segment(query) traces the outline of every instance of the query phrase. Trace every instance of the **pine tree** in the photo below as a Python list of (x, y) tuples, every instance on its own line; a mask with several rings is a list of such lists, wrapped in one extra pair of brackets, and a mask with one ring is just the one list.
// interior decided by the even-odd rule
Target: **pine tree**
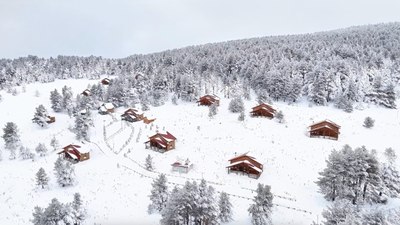
[(79, 193), (75, 193), (73, 202), (71, 204), (72, 213), (72, 217), (73, 225), (81, 225), (86, 218), (87, 216), (86, 210), (83, 207), (81, 196)]
[(46, 224), (44, 222), (44, 212), (42, 208), (37, 206), (34, 209), (32, 222), (33, 224), (34, 225), (42, 225)]
[[(353, 219), (357, 218), (357, 211), (356, 206), (351, 203), (350, 201), (346, 200), (337, 200), (339, 201), (334, 201), (331, 206), (327, 207), (329, 208), (321, 213), (325, 220), (323, 224), (327, 225), (350, 224), (348, 223), (343, 223), (347, 220), (350, 220), (350, 216), (356, 217), (351, 219), (355, 220)], [(350, 223), (353, 224), (355, 223)]]
[(226, 192), (221, 192), (218, 203), (219, 211), (218, 217), (221, 222), (226, 223), (232, 221), (232, 205), (230, 201), (229, 197)]
[(171, 193), (171, 194), (167, 201), (165, 206), (161, 212), (162, 218), (160, 221), (160, 225), (172, 225), (185, 224), (184, 221), (184, 215), (185, 215), (189, 214), (185, 210), (181, 205), (183, 201), (182, 194), (182, 190), (175, 186)]
[(243, 101), (241, 97), (237, 97), (233, 99), (232, 99), (229, 104), (229, 110), (234, 113), (237, 113), (244, 112), (244, 105)]
[(22, 146), (20, 147), (20, 151), (19, 155), (22, 159), (26, 160), (27, 159), (32, 159), (34, 158), (34, 154), (31, 152), (29, 148)]
[(64, 86), (62, 89), (62, 108), (67, 111), (69, 116), (72, 116), (73, 109), (73, 105), (72, 101), (73, 95), (72, 91), (70, 87)]
[(58, 149), (59, 145), (59, 143), (55, 136), (54, 135), (50, 142), (50, 146), (54, 149), (52, 150), (55, 151)]
[(18, 128), (16, 124), (12, 122), (7, 122), (6, 126), (3, 129), (3, 134), (2, 138), (4, 139), (5, 144), (5, 148), (9, 150), (13, 150), (15, 154), (15, 151), (20, 144), (20, 139), (19, 132)]
[(385, 154), (386, 162), (382, 164), (381, 169), (381, 176), (385, 189), (383, 192), (390, 197), (395, 198), (399, 196), (400, 196), (400, 174), (396, 167), (396, 161), (397, 157), (394, 150), (392, 148), (388, 148), (385, 150)]
[(46, 156), (46, 155), (48, 151), (45, 145), (46, 144), (40, 143), (39, 143), (37, 147), (36, 146), (35, 150), (38, 154), (38, 155), (42, 157), (45, 156)]
[(366, 117), (364, 121), (364, 122), (363, 126), (367, 128), (372, 128), (374, 126), (375, 120), (374, 120), (370, 117)]
[(75, 118), (75, 125), (73, 131), (75, 132), (77, 140), (81, 140), (83, 139), (87, 141), (89, 140), (89, 130), (90, 126), (94, 126), (93, 125), (90, 112), (89, 109), (85, 115), (78, 114)]
[(42, 218), (42, 223), (41, 225), (68, 224), (67, 218), (69, 214), (69, 207), (61, 203), (55, 198), (54, 198), (45, 210), (44, 210)]
[(165, 207), (168, 200), (169, 192), (168, 194), (167, 180), (166, 176), (164, 174), (160, 174), (157, 179), (156, 178), (152, 184), (152, 188), (150, 197), (151, 203), (148, 207), (148, 211), (150, 214), (154, 212), (161, 212)]
[(56, 174), (58, 184), (63, 187), (73, 185), (73, 184), (75, 180), (74, 167), (71, 162), (68, 161), (60, 157), (56, 160), (54, 169), (55, 171), (55, 176)]
[(260, 184), (259, 183), (256, 191), (257, 195), (253, 198), (253, 203), (248, 210), (248, 211), (251, 216), (252, 220), (252, 224), (257, 225), (267, 225), (272, 224), (271, 217), (272, 209), (273, 205), (272, 200), (273, 202), (273, 196), (271, 192), (271, 187), (267, 185)]
[(275, 116), (275, 117), (278, 121), (279, 123), (283, 123), (284, 121), (284, 115), (282, 111), (278, 111)]
[(196, 223), (199, 224), (218, 224), (218, 213), (217, 208), (215, 204), (214, 188), (212, 186), (208, 186), (205, 180), (203, 179), (202, 179), (198, 187), (198, 196), (195, 207), (193, 208), (193, 212), (195, 219), (197, 216)]
[(154, 169), (153, 163), (152, 160), (152, 156), (151, 158), (150, 154), (146, 157), (145, 164), (145, 168), (150, 171), (153, 171)]
[(9, 149), (10, 153), (9, 155), (9, 159), (12, 160), (16, 159), (16, 149)]
[(34, 116), (34, 119), (33, 117), (32, 122), (37, 124), (42, 127), (47, 127), (48, 123), (47, 125), (48, 117), (48, 113), (46, 109), (43, 105), (39, 105), (36, 109)]
[(48, 185), (49, 179), (44, 169), (42, 168), (40, 168), (38, 172), (36, 174), (36, 185), (42, 187), (40, 188), (44, 189), (44, 187)]
[(51, 108), (56, 112), (61, 112), (63, 109), (63, 98), (56, 88), (55, 90), (50, 92), (50, 94)]

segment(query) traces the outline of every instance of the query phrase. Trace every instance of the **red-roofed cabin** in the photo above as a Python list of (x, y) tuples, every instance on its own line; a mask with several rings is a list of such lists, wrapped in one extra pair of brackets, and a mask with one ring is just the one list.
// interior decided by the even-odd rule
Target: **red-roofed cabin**
[(328, 120), (324, 120), (324, 121), (319, 122), (312, 125), (309, 128), (310, 137), (320, 137), (327, 138), (331, 139), (338, 140), (338, 135), (341, 133), (339, 132), (340, 126), (333, 122)]
[(127, 110), (121, 115), (121, 119), (130, 122), (135, 122), (140, 121), (144, 119), (144, 117), (143, 113), (136, 109), (131, 108)]
[(106, 78), (105, 78), (101, 80), (101, 84), (105, 85), (109, 85), (110, 83), (110, 79)]
[(150, 137), (149, 136), (149, 141), (145, 142), (146, 148), (158, 149), (160, 150), (167, 151), (171, 150), (175, 148), (175, 143), (176, 139), (173, 135), (168, 132), (165, 134), (158, 133)]
[(84, 90), (81, 94), (85, 96), (90, 96), (91, 95), (91, 91), (89, 89), (85, 89), (87, 90)]
[(261, 103), (261, 104), (255, 107), (253, 107), (251, 113), (250, 111), (251, 116), (258, 116), (267, 117), (272, 119), (274, 116), (276, 112), (276, 110), (272, 108), (273, 107), (269, 105), (264, 103)]
[(70, 144), (70, 145), (64, 147), (62, 151), (57, 154), (62, 155), (63, 155), (64, 158), (69, 159), (76, 162), (87, 160), (91, 157), (90, 156), (89, 153), (82, 153), (77, 149), (80, 148), (81, 148), (81, 146), (75, 145)]
[(229, 160), (230, 164), (231, 165), (227, 166), (228, 169), (228, 173), (233, 172), (238, 173), (242, 173), (246, 174), (250, 177), (254, 178), (258, 178), (260, 176), (263, 171), (263, 165), (255, 160), (255, 158), (247, 155), (247, 153), (240, 155), (233, 158)]
[(219, 97), (218, 97), (215, 95), (206, 95), (202, 97), (197, 101), (198, 105), (204, 105), (209, 106), (215, 103), (218, 107), (219, 105)]

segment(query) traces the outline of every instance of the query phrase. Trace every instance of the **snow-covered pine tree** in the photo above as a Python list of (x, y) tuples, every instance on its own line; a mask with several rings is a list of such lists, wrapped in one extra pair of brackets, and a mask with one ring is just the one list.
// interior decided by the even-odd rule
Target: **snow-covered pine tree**
[(372, 128), (374, 126), (375, 120), (374, 120), (370, 117), (369, 116), (365, 118), (363, 126), (367, 128)]
[(272, 200), (273, 202), (273, 196), (271, 192), (271, 187), (267, 185), (260, 184), (259, 183), (256, 191), (256, 195), (253, 200), (253, 204), (251, 204), (249, 209), (248, 210), (248, 211), (251, 216), (251, 218), (252, 224), (257, 225), (268, 225), (272, 224), (271, 217), (272, 209), (273, 205)]
[(279, 123), (283, 123), (284, 121), (284, 115), (282, 111), (281, 110), (277, 112), (275, 116), (276, 120), (277, 119)]
[(170, 196), (167, 201), (165, 206), (161, 212), (162, 219), (160, 220), (160, 224), (163, 225), (173, 225), (184, 224), (184, 219), (182, 215), (187, 214), (182, 207), (180, 207), (182, 202), (182, 189), (180, 189), (176, 186), (175, 186), (172, 191)]
[(4, 128), (3, 129), (3, 133), (2, 137), (5, 143), (5, 148), (9, 150), (13, 150), (12, 149), (15, 151), (20, 144), (21, 141), (20, 140), (19, 131), (17, 125), (13, 122), (7, 122)]
[(48, 117), (48, 113), (46, 109), (43, 105), (39, 105), (36, 109), (34, 116), (34, 119), (33, 117), (32, 122), (37, 124), (41, 127), (47, 127), (48, 123), (47, 125)]
[(55, 176), (56, 174), (58, 184), (63, 187), (73, 185), (75, 181), (75, 177), (74, 168), (73, 164), (67, 160), (64, 159), (60, 157), (56, 160), (54, 169), (55, 171)]
[(347, 224), (349, 223), (344, 223), (345, 221), (351, 219), (347, 217), (353, 216), (352, 217), (354, 223), (354, 218), (358, 218), (358, 214), (356, 206), (351, 203), (351, 201), (344, 199), (340, 200), (338, 200), (333, 202), (331, 206), (328, 206), (328, 208), (322, 212), (322, 216), (323, 216), (325, 220), (323, 223), (325, 225), (334, 225), (343, 224)]
[(219, 196), (218, 204), (219, 212), (218, 216), (219, 220), (223, 223), (225, 223), (229, 222), (233, 220), (232, 217), (233, 212), (232, 211), (232, 205), (230, 201), (230, 199), (227, 193), (225, 192), (221, 192), (221, 193)]
[(165, 174), (160, 174), (154, 181), (152, 184), (152, 188), (150, 198), (151, 203), (148, 207), (148, 211), (150, 214), (154, 212), (161, 212), (165, 207), (168, 200), (169, 195), (168, 191), (167, 180)]
[(32, 221), (30, 221), (34, 224), (32, 225), (42, 225), (46, 224), (44, 222), (44, 212), (42, 208), (37, 206), (35, 207), (34, 208), (34, 212), (32, 213), (33, 217)]
[(9, 155), (9, 159), (12, 160), (16, 159), (16, 149), (9, 149), (10, 153)]
[(145, 168), (149, 171), (153, 171), (154, 169), (154, 167), (151, 155), (149, 153), (145, 160)]
[(67, 205), (60, 203), (55, 197), (48, 206), (43, 212), (41, 220), (42, 220), (42, 224), (40, 225), (56, 225), (67, 224), (71, 224), (69, 218), (70, 211), (70, 207)]
[(386, 162), (382, 164), (381, 169), (381, 178), (385, 187), (384, 193), (390, 197), (395, 198), (399, 196), (400, 196), (400, 174), (396, 167), (396, 163), (397, 157), (394, 150), (391, 148), (387, 148), (384, 153), (386, 160)]
[(171, 101), (174, 105), (178, 105), (178, 98), (176, 94), (174, 94), (171, 99)]
[(344, 111), (349, 113), (353, 111), (353, 104), (349, 98), (348, 100), (348, 96), (344, 94), (340, 94), (336, 99), (335, 106), (340, 109), (344, 110)]
[(218, 224), (218, 211), (216, 205), (215, 198), (214, 189), (212, 186), (208, 186), (205, 180), (203, 179), (202, 179), (198, 187), (198, 192), (196, 202), (196, 207), (192, 209), (194, 210), (193, 214), (195, 218), (195, 224), (207, 224), (211, 225)]
[(208, 116), (211, 118), (212, 118), (217, 114), (218, 110), (218, 106), (214, 103), (210, 105), (209, 108), (209, 112)]
[(34, 155), (29, 148), (22, 146), (21, 145), (19, 149), (20, 151), (19, 155), (22, 159), (26, 160), (27, 159), (33, 159), (34, 157)]
[(50, 142), (50, 146), (54, 149), (52, 150), (55, 151), (57, 150), (59, 146), (59, 142), (54, 135)]
[(78, 113), (75, 117), (75, 123), (73, 131), (74, 131), (78, 140), (82, 140), (83, 139), (87, 141), (89, 140), (89, 130), (90, 126), (93, 126), (90, 110), (87, 110), (87, 113), (83, 115), (82, 115)]
[(64, 86), (62, 89), (62, 105), (63, 109), (67, 111), (67, 112), (70, 117), (72, 116), (73, 108), (73, 101), (72, 103), (73, 93), (71, 87)]
[(84, 207), (83, 208), (83, 203), (81, 197), (82, 196), (78, 193), (75, 193), (73, 202), (70, 204), (72, 217), (73, 225), (81, 225), (86, 218), (87, 217), (87, 213)]
[(243, 101), (241, 97), (237, 97), (233, 99), (232, 99), (229, 104), (229, 108), (228, 108), (231, 112), (235, 113), (239, 113), (244, 111), (244, 105)]
[(46, 173), (44, 169), (42, 168), (40, 168), (36, 174), (36, 185), (41, 187), (43, 189), (48, 185), (49, 179), (49, 178)]
[(61, 95), (56, 88), (55, 90), (50, 92), (50, 94), (51, 108), (56, 112), (61, 112), (63, 109), (63, 99)]
[(42, 157), (47, 155), (47, 151), (48, 152), (46, 145), (45, 147), (45, 144), (41, 143), (39, 143), (35, 149), (35, 150), (38, 154), (38, 155)]

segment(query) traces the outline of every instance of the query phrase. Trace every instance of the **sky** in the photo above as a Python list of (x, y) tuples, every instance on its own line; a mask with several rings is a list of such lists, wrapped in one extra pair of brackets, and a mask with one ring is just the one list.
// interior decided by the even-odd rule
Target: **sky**
[(193, 45), (264, 36), (293, 34), (317, 32), (352, 26), (388, 22), (400, 22), (400, 0), (395, 0), (0, 0), (0, 58), (14, 58), (30, 55), (35, 55), (46, 58), (61, 55), (71, 55), (86, 56), (93, 55), (111, 58), (121, 58), (135, 54), (144, 54)]

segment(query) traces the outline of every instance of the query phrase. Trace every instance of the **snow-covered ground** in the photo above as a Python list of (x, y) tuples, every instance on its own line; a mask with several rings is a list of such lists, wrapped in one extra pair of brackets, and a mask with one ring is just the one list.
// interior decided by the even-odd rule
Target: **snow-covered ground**
[[(250, 224), (250, 219), (247, 211), (258, 182), (270, 185), (275, 196), (273, 218), (274, 224), (309, 224), (313, 221), (321, 220), (320, 213), (327, 203), (319, 192), (315, 183), (319, 173), (325, 166), (325, 160), (333, 149), (340, 149), (345, 143), (355, 148), (364, 145), (369, 149), (376, 149), (380, 158), (387, 147), (393, 147), (398, 153), (400, 144), (400, 111), (365, 105), (365, 110), (356, 110), (350, 114), (331, 107), (310, 107), (304, 102), (292, 105), (277, 102), (273, 105), (277, 110), (282, 110), (285, 116), (285, 123), (281, 124), (276, 121), (263, 118), (252, 118), (247, 115), (244, 123), (237, 120), (238, 115), (227, 111), (229, 100), (222, 98), (218, 113), (212, 120), (208, 116), (208, 108), (192, 103), (167, 104), (160, 107), (152, 108), (144, 114), (151, 118), (155, 116), (156, 120), (151, 126), (140, 122), (129, 124), (120, 121), (120, 115), (126, 108), (118, 108), (114, 115), (114, 119), (109, 115), (101, 115), (94, 111), (94, 127), (91, 131), (91, 143), (79, 143), (68, 129), (75, 121), (64, 113), (54, 113), (50, 108), (49, 92), (56, 88), (60, 91), (64, 85), (71, 86), (75, 95), (83, 91), (88, 84), (100, 82), (91, 80), (58, 80), (52, 83), (27, 85), (25, 91), (16, 96), (2, 92), (3, 100), (0, 104), (0, 125), (2, 129), (6, 122), (15, 122), (19, 128), (23, 144), (33, 150), (39, 142), (45, 143), (50, 150), (50, 139), (55, 135), (62, 146), (73, 143), (81, 145), (83, 150), (90, 151), (91, 159), (74, 165), (77, 181), (73, 187), (62, 188), (57, 185), (53, 170), (57, 155), (54, 151), (45, 157), (38, 157), (35, 162), (28, 160), (9, 160), (2, 138), (0, 142), (3, 158), (0, 164), (0, 224), (29, 224), (34, 206), (38, 205), (45, 208), (54, 196), (62, 202), (72, 201), (73, 193), (80, 192), (87, 205), (89, 217), (85, 224), (157, 224), (161, 216), (147, 214), (152, 178), (157, 177), (159, 172), (166, 173), (172, 190), (173, 183), (182, 184), (187, 180), (199, 180), (203, 178), (210, 182), (217, 191), (224, 191), (230, 194), (234, 207), (234, 220), (231, 224)], [(238, 154), (247, 152), (264, 165), (264, 171), (258, 180), (239, 175), (227, 173), (228, 160)], [(339, 141), (307, 137), (307, 126), (324, 119), (329, 119), (341, 125)], [(177, 137), (176, 149), (165, 153), (156, 152), (145, 148), (144, 142), (157, 131), (163, 132), (168, 131)], [(56, 122), (43, 129), (32, 123), (34, 110), (40, 103), (46, 106), (51, 115), (56, 116)], [(40, 166), (45, 169), (51, 180), (49, 190), (36, 189), (34, 177)], [(179, 174), (171, 171), (171, 165), (178, 159), (188, 159), (194, 163), (194, 168), (187, 174)], [(156, 172), (148, 172), (142, 167), (148, 153), (152, 156)], [(365, 116), (369, 116), (376, 120), (375, 125), (372, 129), (367, 129), (362, 126)], [(256, 101), (245, 101), (246, 112), (256, 105)], [(389, 206), (399, 206), (400, 202), (390, 201)], [(40, 92), (40, 97), (35, 96), (36, 89)], [(106, 126), (106, 139), (102, 130)]]

